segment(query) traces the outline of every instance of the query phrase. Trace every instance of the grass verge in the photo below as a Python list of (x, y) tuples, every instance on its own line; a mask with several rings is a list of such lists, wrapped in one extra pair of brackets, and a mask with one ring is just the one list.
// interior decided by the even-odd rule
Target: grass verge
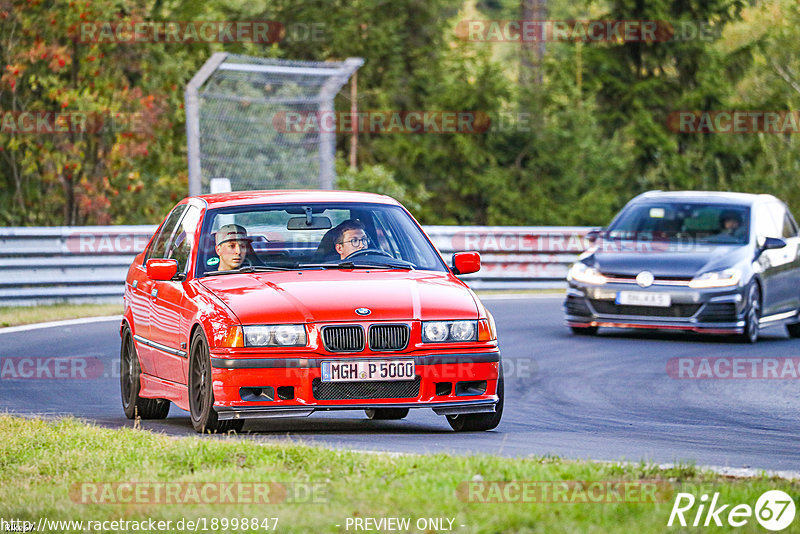
[(5, 327), (36, 323), (97, 316), (122, 315), (122, 308), (121, 304), (59, 304), (28, 307), (0, 307), (0, 327)]
[[(408, 518), (410, 527), (400, 532), (461, 532), (658, 533), (681, 528), (666, 528), (676, 491), (685, 491), (697, 497), (719, 493), (719, 505), (744, 503), (754, 506), (759, 495), (768, 490), (780, 489), (794, 496), (800, 491), (800, 482), (768, 478), (732, 479), (685, 466), (664, 470), (648, 465), (615, 465), (537, 457), (513, 459), (484, 455), (467, 456), (367, 454), (310, 447), (300, 444), (260, 442), (236, 437), (176, 438), (134, 429), (111, 430), (88, 425), (74, 419), (42, 420), (0, 415), (0, 518), (26, 520), (38, 525), (40, 520), (83, 521), (82, 531), (122, 532), (135, 531), (130, 525), (108, 523), (87, 531), (88, 521), (172, 521), (158, 532), (186, 532), (186, 520), (199, 521), (197, 531), (224, 531), (222, 518), (228, 519), (228, 532), (354, 532), (355, 519)], [(488, 489), (493, 481), (584, 481), (587, 489), (590, 482), (620, 481), (640, 490), (647, 484), (660, 484), (656, 502), (641, 502), (642, 491), (632, 492), (638, 502), (603, 502), (616, 499), (614, 491), (594, 492), (591, 498), (606, 495), (601, 502), (583, 502), (589, 492), (571, 488), (560, 497), (578, 502), (524, 502), (502, 503), (470, 502), (470, 498), (502, 497), (503, 492), (469, 489), (474, 482)], [(269, 503), (220, 503), (221, 483), (237, 488), (233, 498), (247, 501), (264, 500), (264, 492), (249, 491), (270, 482)], [(259, 528), (231, 528), (234, 518), (259, 518)], [(742, 529), (722, 528), (714, 531), (765, 532), (752, 516)], [(50, 532), (78, 532), (76, 528), (50, 526)], [(697, 510), (697, 504), (686, 517), (691, 523)]]

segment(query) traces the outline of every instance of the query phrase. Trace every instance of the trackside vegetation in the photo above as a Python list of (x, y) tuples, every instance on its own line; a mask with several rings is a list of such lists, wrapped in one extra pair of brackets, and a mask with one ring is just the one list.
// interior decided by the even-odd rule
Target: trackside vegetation
[[(105, 531), (133, 531), (131, 523), (148, 520), (172, 522), (163, 532), (185, 532), (187, 521), (198, 521), (210, 531), (215, 517), (218, 532), (226, 519), (229, 532), (353, 532), (357, 519), (383, 522), (385, 532), (390, 518), (410, 523), (406, 532), (493, 532), (656, 533), (681, 530), (680, 526), (666, 527), (677, 492), (692, 493), (699, 500), (702, 494), (718, 495), (718, 505), (747, 503), (753, 508), (762, 492), (778, 489), (797, 496), (800, 482), (764, 477), (733, 479), (688, 466), (664, 469), (645, 464), (616, 464), (566, 460), (550, 457), (505, 458), (498, 456), (398, 455), (324, 449), (297, 443), (277, 443), (261, 437), (242, 439), (237, 436), (177, 438), (134, 428), (106, 429), (73, 419), (38, 420), (0, 414), (0, 518), (27, 521), (83, 521), (82, 529), (106, 526)], [(525, 502), (495, 502), (502, 499), (519, 500), (521, 483), (554, 491), (531, 491)], [(762, 529), (752, 516), (745, 526), (734, 530), (727, 526), (714, 531), (758, 532)], [(234, 518), (261, 518), (257, 528), (232, 528)], [(696, 505), (686, 516), (690, 526), (698, 509)], [(128, 521), (126, 530), (112, 521)], [(74, 528), (62, 526), (60, 532), (77, 532)], [(233, 500), (222, 488), (233, 488)]]
[(122, 314), (122, 304), (62, 304), (43, 305), (30, 307), (15, 306), (11, 307), (0, 307), (0, 328), (36, 323), (91, 317), (118, 315)]
[[(359, 132), (356, 168), (349, 170), (350, 135), (337, 134), (340, 187), (389, 193), (410, 208), (423, 224), (558, 225), (603, 225), (634, 195), (650, 189), (735, 190), (775, 194), (800, 211), (800, 189), (796, 187), (800, 144), (796, 118), (800, 103), (800, 11), (795, 0), (752, 1), (656, 2), (547, 0), (545, 14), (532, 13), (530, 0), (329, 0), (205, 0), (132, 0), (105, 2), (0, 2), (0, 226), (155, 224), (188, 189), (183, 91), (188, 81), (215, 51), (315, 62), (361, 56), (366, 61), (358, 73), (358, 109), (386, 112), (463, 111), (491, 118), (491, 126), (466, 133), (411, 133)], [(276, 43), (87, 39), (84, 24), (140, 22), (155, 24), (214, 21), (276, 21), (287, 30)], [(656, 41), (566, 38), (544, 43), (499, 42), (496, 32), (463, 32), (468, 21), (514, 21), (519, 19), (562, 21), (658, 21), (666, 31)], [(745, 131), (710, 133), (682, 127), (680, 112), (696, 112), (709, 118), (722, 111), (781, 113), (794, 119), (775, 131), (760, 133), (743, 122)], [(92, 132), (27, 132), (23, 118), (32, 114), (88, 114), (106, 119)], [(334, 101), (338, 112), (350, 111), (350, 88), (346, 85)]]

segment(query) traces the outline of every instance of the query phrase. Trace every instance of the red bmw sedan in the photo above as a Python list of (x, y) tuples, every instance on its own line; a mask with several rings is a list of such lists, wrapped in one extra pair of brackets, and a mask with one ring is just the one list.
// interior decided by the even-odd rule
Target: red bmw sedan
[(503, 382), (500, 355), (493, 318), (473, 292), (455, 276), (480, 270), (480, 256), (474, 252), (455, 253), (448, 267), (414, 218), (397, 201), (382, 195), (337, 191), (263, 191), (207, 195), (183, 199), (166, 217), (142, 253), (136, 256), (127, 274), (121, 335), (121, 395), (126, 417), (149, 419), (166, 418), (171, 402), (190, 413), (193, 426), (198, 432), (240, 431), (245, 419), (306, 416), (323, 410), (364, 410), (370, 419), (403, 419), (411, 408), (431, 408), (458, 431), (493, 429), (499, 424), (503, 407)]

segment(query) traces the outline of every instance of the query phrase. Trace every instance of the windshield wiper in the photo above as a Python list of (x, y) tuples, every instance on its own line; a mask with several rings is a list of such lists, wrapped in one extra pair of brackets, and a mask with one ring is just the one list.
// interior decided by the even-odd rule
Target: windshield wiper
[(225, 271), (211, 271), (204, 274), (204, 276), (247, 273), (264, 272), (285, 271), (294, 270), (290, 268), (274, 266), (247, 266)]

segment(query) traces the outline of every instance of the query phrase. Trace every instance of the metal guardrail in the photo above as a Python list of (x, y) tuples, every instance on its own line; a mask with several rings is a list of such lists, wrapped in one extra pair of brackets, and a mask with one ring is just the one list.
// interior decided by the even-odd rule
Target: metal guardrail
[[(120, 302), (124, 290), (123, 281), (133, 257), (144, 248), (156, 226), (24, 227), (0, 228), (0, 306), (28, 305), (58, 302)], [(563, 287), (567, 268), (586, 247), (585, 236), (589, 229), (584, 227), (496, 227), (474, 226), (426, 226), (425, 230), (448, 263), (453, 252), (477, 249), (482, 255), (482, 271), (461, 277), (474, 289), (518, 289), (552, 287)]]

